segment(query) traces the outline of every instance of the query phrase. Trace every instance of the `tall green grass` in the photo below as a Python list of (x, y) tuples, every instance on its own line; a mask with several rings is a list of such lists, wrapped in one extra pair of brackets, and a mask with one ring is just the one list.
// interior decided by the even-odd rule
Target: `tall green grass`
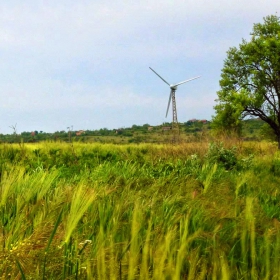
[(0, 278), (5, 279), (276, 279), (280, 278), (280, 223), (278, 162), (280, 158), (275, 146), (265, 143), (247, 145), (243, 143), (235, 143), (235, 147), (219, 144), (192, 144), (176, 146), (152, 145), (107, 145), (74, 143), (72, 148), (62, 143), (42, 143), (34, 145), (0, 145), (1, 165), (0, 206), (1, 225), (0, 240)]

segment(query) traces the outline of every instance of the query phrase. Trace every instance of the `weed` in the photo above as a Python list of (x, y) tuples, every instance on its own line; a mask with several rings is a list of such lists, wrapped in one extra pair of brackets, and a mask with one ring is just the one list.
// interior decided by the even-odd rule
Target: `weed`
[(224, 148), (223, 143), (211, 143), (209, 146), (208, 153), (207, 151), (206, 157), (207, 159), (210, 163), (215, 162), (224, 166), (226, 170), (228, 170), (233, 169), (236, 165), (237, 163), (236, 148), (234, 145), (232, 148), (228, 149)]

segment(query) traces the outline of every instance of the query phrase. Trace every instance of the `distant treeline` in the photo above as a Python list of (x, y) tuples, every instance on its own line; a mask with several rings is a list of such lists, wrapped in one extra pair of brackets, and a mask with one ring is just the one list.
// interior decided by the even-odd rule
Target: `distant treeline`
[[(0, 134), (0, 142), (5, 143), (21, 143), (19, 142), (29, 143), (43, 141), (57, 141), (70, 142), (74, 141), (87, 142), (103, 142), (106, 138), (106, 142), (123, 142), (134, 143), (148, 142), (158, 142), (164, 136), (169, 136), (172, 132), (172, 123), (165, 122), (161, 125), (153, 126), (149, 124), (137, 125), (133, 125), (130, 127), (124, 127), (112, 129), (103, 128), (95, 130), (77, 130), (71, 129), (53, 132), (54, 133), (45, 132), (41, 130), (25, 131), (19, 134), (15, 131), (10, 134)], [(179, 123), (180, 129), (180, 134), (185, 137), (190, 136), (196, 137), (200, 133), (208, 133), (211, 129), (211, 122), (207, 120), (199, 120), (193, 119), (183, 123)], [(256, 140), (260, 137), (264, 137), (267, 133), (264, 128), (264, 122), (258, 119), (244, 120), (242, 136), (248, 140)]]

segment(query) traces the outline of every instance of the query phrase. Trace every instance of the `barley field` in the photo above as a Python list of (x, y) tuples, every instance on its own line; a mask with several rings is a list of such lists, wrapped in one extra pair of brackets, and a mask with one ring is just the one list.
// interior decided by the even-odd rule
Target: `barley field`
[(125, 145), (47, 142), (31, 144), (0, 144), (1, 179), (0, 190), (0, 279), (184, 279), (280, 279), (280, 154), (275, 143), (261, 142), (241, 142), (227, 140), (223, 142), (203, 143), (191, 143), (178, 145), (134, 144)]

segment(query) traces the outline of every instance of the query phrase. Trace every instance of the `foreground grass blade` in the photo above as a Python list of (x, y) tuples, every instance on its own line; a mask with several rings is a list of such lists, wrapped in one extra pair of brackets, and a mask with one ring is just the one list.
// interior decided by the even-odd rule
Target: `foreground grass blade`
[(60, 224), (63, 211), (63, 208), (62, 208), (59, 214), (56, 222), (52, 232), (49, 239), (47, 246), (45, 250), (45, 254), (43, 268), (43, 278), (42, 278), (43, 280), (46, 279), (45, 272), (46, 274), (46, 266), (47, 254), (49, 250), (51, 244), (56, 232), (59, 225)]
[(16, 258), (16, 263), (19, 269), (22, 279), (22, 280), (26, 280), (26, 278), (22, 268), (18, 260)]

